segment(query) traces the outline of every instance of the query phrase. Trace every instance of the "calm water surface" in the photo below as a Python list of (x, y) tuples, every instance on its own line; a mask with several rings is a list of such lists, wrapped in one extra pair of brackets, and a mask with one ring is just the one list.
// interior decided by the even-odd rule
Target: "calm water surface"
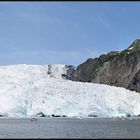
[(115, 119), (95, 118), (88, 118), (84, 119), (74, 118), (37, 118), (37, 121), (33, 121), (32, 122), (30, 118), (0, 118), (0, 138), (140, 138), (140, 119), (133, 119), (129, 118), (121, 119)]

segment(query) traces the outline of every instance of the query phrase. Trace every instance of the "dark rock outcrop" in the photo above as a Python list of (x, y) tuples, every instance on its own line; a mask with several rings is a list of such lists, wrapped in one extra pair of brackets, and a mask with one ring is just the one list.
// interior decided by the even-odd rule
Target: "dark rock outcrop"
[(134, 91), (140, 92), (140, 39), (137, 39), (126, 49), (120, 52), (116, 51), (110, 52), (108, 54), (104, 54), (97, 58), (93, 59), (91, 58), (89, 59), (85, 62), (81, 64), (74, 70), (72, 72), (69, 79), (76, 81), (87, 82), (100, 83), (117, 86), (126, 88), (132, 90), (136, 90)]
[(68, 74), (62, 74), (62, 77), (66, 78), (64, 79), (68, 79), (72, 80), (72, 76), (75, 70), (75, 67), (72, 65), (66, 65), (67, 73)]
[(43, 112), (39, 112), (34, 116), (37, 117), (45, 117), (45, 114)]

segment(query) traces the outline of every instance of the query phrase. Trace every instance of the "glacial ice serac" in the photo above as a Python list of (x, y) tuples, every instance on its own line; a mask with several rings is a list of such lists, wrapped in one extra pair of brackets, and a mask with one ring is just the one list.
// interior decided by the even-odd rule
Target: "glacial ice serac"
[(42, 111), (46, 115), (56, 114), (57, 115), (67, 115), (68, 117), (77, 116), (87, 117), (90, 114), (96, 115), (99, 117), (106, 117), (125, 116), (129, 114), (132, 115), (136, 115), (140, 114), (140, 94), (136, 92), (127, 90), (123, 88), (100, 84), (76, 82), (64, 79), (60, 74), (67, 74), (67, 67), (64, 65), (12, 65), (8, 66), (0, 66), (0, 114), (5, 114), (10, 117), (30, 117)]

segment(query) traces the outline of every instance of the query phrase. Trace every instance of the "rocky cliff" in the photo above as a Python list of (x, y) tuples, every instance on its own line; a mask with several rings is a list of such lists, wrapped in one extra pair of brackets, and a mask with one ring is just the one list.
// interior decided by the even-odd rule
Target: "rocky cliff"
[(140, 39), (137, 39), (126, 49), (120, 52), (114, 51), (107, 53), (109, 54), (104, 54), (97, 58), (93, 59), (91, 58), (89, 59), (85, 62), (79, 65), (76, 69), (72, 71), (71, 76), (69, 76), (69, 79), (76, 81), (87, 82), (100, 83), (122, 87), (139, 92), (140, 92)]

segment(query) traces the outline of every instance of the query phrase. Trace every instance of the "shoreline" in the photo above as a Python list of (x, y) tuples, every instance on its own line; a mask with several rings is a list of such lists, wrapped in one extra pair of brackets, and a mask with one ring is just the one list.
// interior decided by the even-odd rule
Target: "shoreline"
[(140, 117), (0, 117), (0, 119), (35, 119), (33, 118), (38, 119), (130, 119), (128, 120), (135, 119), (140, 119)]

